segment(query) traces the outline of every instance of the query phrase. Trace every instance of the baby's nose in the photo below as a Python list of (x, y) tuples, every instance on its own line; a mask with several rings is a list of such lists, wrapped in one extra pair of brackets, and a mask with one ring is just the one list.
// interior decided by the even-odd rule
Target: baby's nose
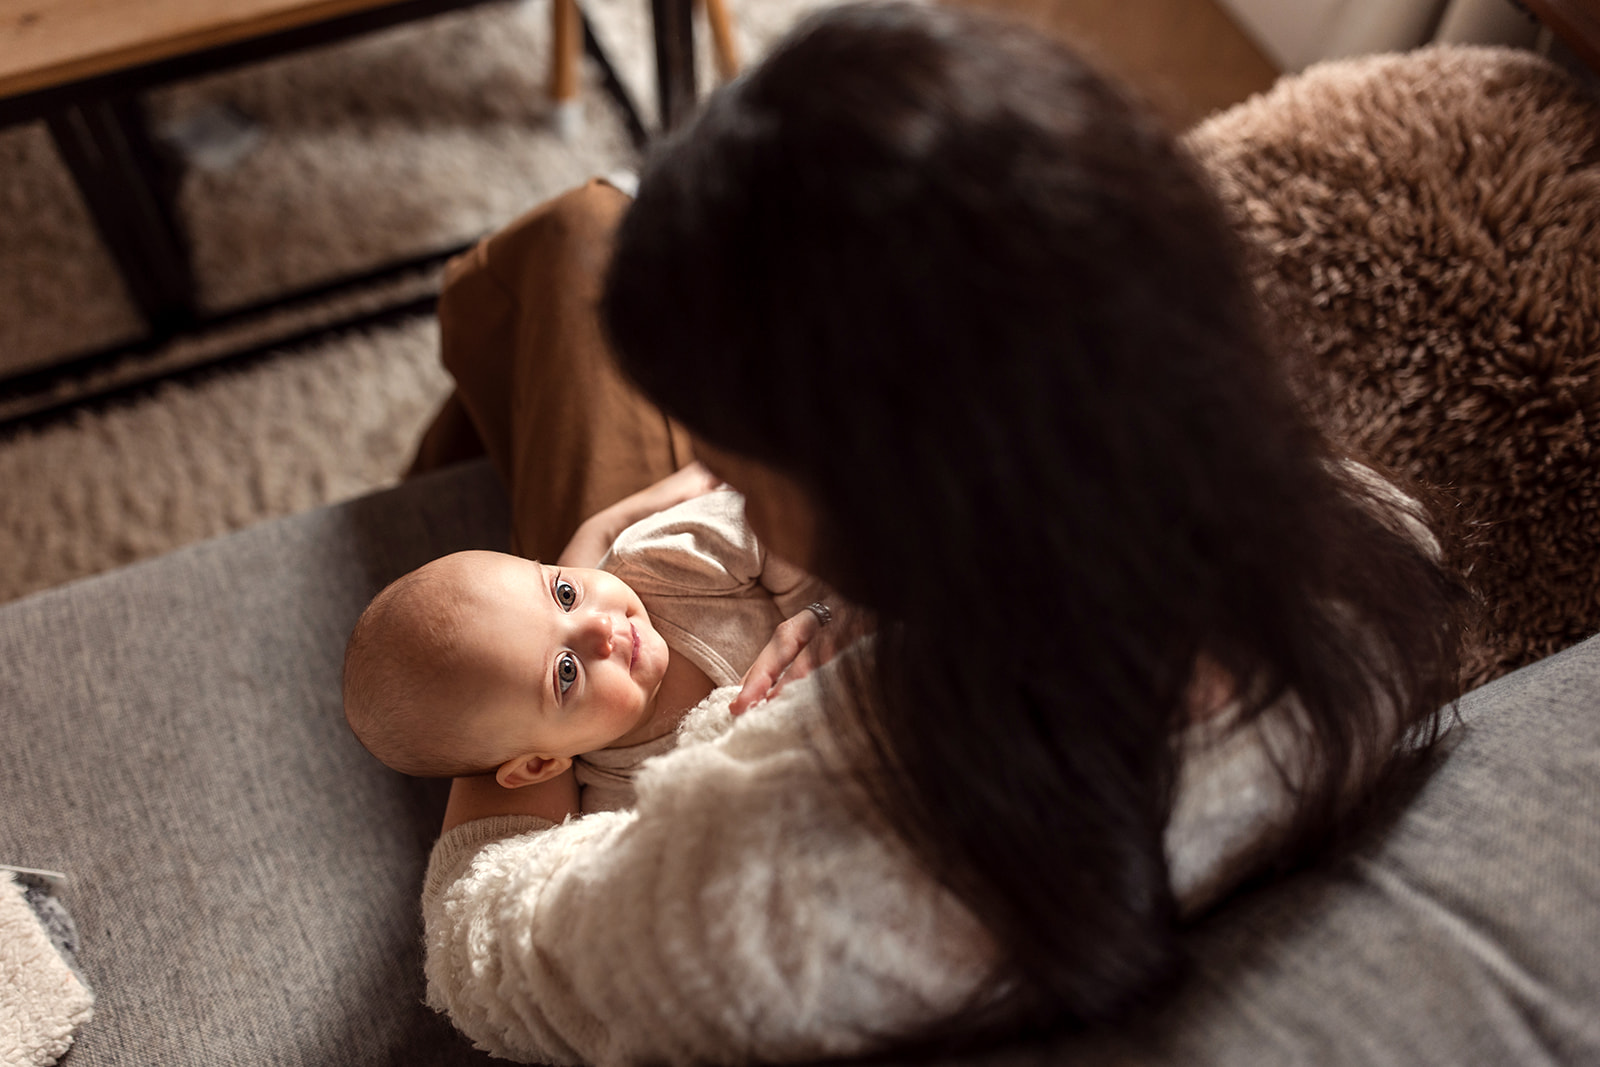
[(611, 617), (608, 613), (595, 612), (588, 619), (585, 628), (585, 635), (591, 647), (593, 654), (603, 658), (611, 655), (613, 648), (614, 629)]

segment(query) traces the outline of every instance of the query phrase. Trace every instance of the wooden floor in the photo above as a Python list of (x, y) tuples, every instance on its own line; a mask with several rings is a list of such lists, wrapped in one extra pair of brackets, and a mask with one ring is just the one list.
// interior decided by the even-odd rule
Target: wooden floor
[(1274, 65), (1212, 0), (949, 0), (964, 6), (1017, 18), (1075, 45), (1108, 72), (1121, 77), (1179, 129), (1270, 86), (1279, 74)]

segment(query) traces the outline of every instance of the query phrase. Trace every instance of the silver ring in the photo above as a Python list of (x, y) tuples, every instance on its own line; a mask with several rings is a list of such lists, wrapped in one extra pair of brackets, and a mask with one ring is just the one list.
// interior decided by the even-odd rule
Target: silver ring
[(806, 606), (806, 610), (810, 611), (816, 618), (820, 627), (825, 627), (831, 623), (833, 617), (830, 608), (821, 602), (812, 602)]

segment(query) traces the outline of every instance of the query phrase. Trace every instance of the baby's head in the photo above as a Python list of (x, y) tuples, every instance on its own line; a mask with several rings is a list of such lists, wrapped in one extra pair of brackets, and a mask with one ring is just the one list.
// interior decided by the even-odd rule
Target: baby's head
[(386, 765), (410, 775), (441, 777), (495, 772), (502, 785), (516, 788), (563, 772), (574, 756), (622, 741), (649, 719), (668, 661), (668, 651), (633, 589), (606, 571), (551, 566), (501, 553), (468, 550), (438, 559), (398, 579), (376, 596), (355, 626), (346, 650), (343, 695), (347, 721), (363, 744)]

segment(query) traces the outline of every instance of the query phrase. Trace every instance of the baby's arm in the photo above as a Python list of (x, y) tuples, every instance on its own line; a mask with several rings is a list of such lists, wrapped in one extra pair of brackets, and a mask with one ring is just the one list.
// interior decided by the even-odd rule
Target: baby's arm
[(775, 695), (786, 685), (806, 676), (858, 639), (875, 631), (876, 625), (871, 613), (849, 604), (834, 594), (824, 608), (827, 624), (811, 608), (805, 608), (778, 625), (772, 637), (742, 678), (740, 691), (730, 704), (730, 714), (737, 716)]
[(597, 565), (623, 530), (643, 518), (715, 489), (720, 483), (703, 465), (696, 460), (668, 477), (602, 510), (583, 522), (555, 562), (562, 566), (591, 568)]
[(558, 823), (579, 811), (579, 794), (575, 775), (570, 767), (556, 777), (514, 789), (503, 788), (490, 774), (453, 780), (442, 827), (445, 833), (463, 823), (496, 816), (523, 815), (540, 817)]
[(874, 631), (875, 624), (871, 614), (853, 606), (814, 575), (773, 555), (764, 553), (760, 584), (770, 592), (786, 620), (777, 626), (771, 638), (741, 679), (741, 690), (729, 708), (735, 717), (776, 694), (784, 685), (805, 676), (859, 638)]

